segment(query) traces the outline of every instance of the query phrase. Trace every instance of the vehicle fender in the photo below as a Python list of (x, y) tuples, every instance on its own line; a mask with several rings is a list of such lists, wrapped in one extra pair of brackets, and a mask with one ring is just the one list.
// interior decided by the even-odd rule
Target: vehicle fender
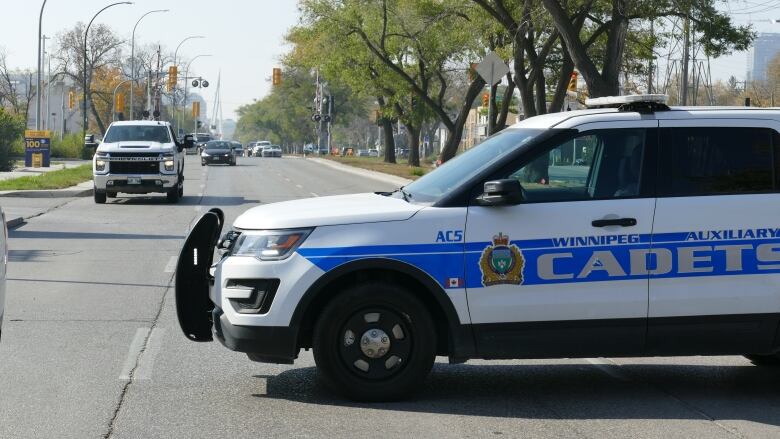
[(376, 270), (393, 271), (410, 277), (421, 284), (430, 292), (439, 308), (444, 314), (449, 334), (448, 348), (450, 357), (461, 358), (469, 358), (474, 356), (476, 351), (471, 325), (461, 324), (454, 305), (441, 286), (425, 272), (414, 266), (401, 261), (385, 258), (366, 258), (343, 264), (327, 272), (311, 285), (303, 295), (297, 305), (291, 319), (290, 326), (296, 328), (300, 335), (300, 331), (303, 326), (305, 317), (309, 308), (321, 294), (331, 294), (325, 289), (328, 285), (342, 277), (355, 273), (368, 270)]

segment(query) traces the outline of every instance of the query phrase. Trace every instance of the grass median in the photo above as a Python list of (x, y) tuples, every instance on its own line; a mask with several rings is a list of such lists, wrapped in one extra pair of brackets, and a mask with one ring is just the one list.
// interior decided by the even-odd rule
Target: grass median
[(92, 179), (92, 164), (85, 164), (76, 167), (47, 172), (34, 176), (27, 176), (0, 181), (0, 191), (19, 190), (46, 190), (67, 188)]
[(419, 167), (410, 167), (405, 159), (398, 159), (398, 163), (393, 164), (384, 162), (381, 157), (334, 156), (330, 155), (320, 157), (335, 161), (344, 164), (356, 167), (380, 172), (414, 180), (432, 170), (430, 163), (426, 163), (421, 160), (423, 166)]

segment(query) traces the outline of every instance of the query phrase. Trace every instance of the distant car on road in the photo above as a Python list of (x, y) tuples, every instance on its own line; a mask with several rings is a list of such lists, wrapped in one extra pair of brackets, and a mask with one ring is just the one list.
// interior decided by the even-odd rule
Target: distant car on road
[(243, 156), (244, 150), (243, 146), (240, 142), (236, 141), (230, 141), (230, 142), (232, 146), (232, 151), (235, 157)]
[(262, 157), (282, 157), (282, 152), (281, 148), (277, 145), (272, 145), (268, 146), (265, 146), (262, 150), (261, 155), (262, 153)]
[(2, 328), (4, 312), (6, 281), (7, 257), (7, 240), (8, 236), (5, 216), (1, 207), (0, 209), (0, 219), (2, 222), (2, 226), (3, 232), (0, 236), (0, 255), (4, 255), (2, 261), (0, 264), (0, 340), (2, 337)]
[(201, 163), (203, 167), (210, 164), (227, 164), (231, 166), (236, 166), (236, 157), (233, 151), (232, 144), (227, 141), (216, 141), (212, 140), (206, 144), (201, 154)]
[(262, 151), (266, 146), (270, 146), (272, 142), (268, 141), (258, 141), (253, 148), (253, 155), (258, 157), (262, 157)]
[(368, 156), (371, 157), (379, 157), (379, 150), (377, 149), (369, 149), (368, 152)]
[(369, 151), (366, 149), (360, 149), (359, 151), (358, 149), (356, 156), (361, 157), (369, 157)]

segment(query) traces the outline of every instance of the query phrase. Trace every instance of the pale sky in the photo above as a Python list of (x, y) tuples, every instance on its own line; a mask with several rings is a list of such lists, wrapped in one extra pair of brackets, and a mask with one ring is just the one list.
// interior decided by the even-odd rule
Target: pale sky
[[(208, 38), (188, 40), (180, 49), (179, 56), (189, 58), (199, 54), (212, 54), (211, 58), (201, 58), (192, 63), (191, 74), (201, 75), (212, 83), (212, 87), (204, 93), (211, 111), (212, 96), (218, 72), (222, 72), (222, 103), (225, 118), (235, 117), (234, 110), (240, 106), (261, 98), (269, 92), (271, 69), (279, 64), (278, 60), (288, 49), (283, 43), (283, 34), (298, 21), (297, 0), (137, 0), (134, 5), (119, 5), (104, 11), (95, 22), (109, 25), (128, 41), (126, 52), (130, 53), (129, 42), (133, 26), (145, 12), (155, 9), (170, 9), (170, 12), (150, 14), (139, 24), (136, 34), (136, 45), (158, 43), (173, 51), (180, 41), (187, 36), (201, 34)], [(37, 25), (41, 0), (0, 0), (4, 9), (2, 26), (0, 26), (0, 46), (6, 50), (10, 67), (36, 69)], [(52, 36), (71, 27), (78, 21), (87, 21), (99, 10), (113, 0), (48, 0), (44, 13), (43, 34)], [(732, 12), (736, 22), (740, 24), (752, 23), (757, 32), (780, 32), (780, 24), (770, 23), (770, 19), (780, 19), (780, 0), (730, 0), (720, 4), (721, 9)], [(711, 61), (713, 81), (726, 79), (732, 75), (741, 80), (745, 78), (749, 54), (743, 52)]]
[[(206, 39), (193, 39), (184, 43), (179, 51), (179, 57), (190, 58), (200, 54), (210, 54), (214, 56), (195, 60), (190, 69), (190, 76), (197, 73), (210, 81), (212, 87), (203, 93), (209, 105), (209, 115), (219, 70), (222, 75), (222, 105), (224, 118), (235, 118), (235, 109), (267, 94), (270, 88), (271, 72), (287, 49), (283, 44), (283, 37), (288, 28), (296, 24), (298, 15), (296, 0), (136, 0), (133, 5), (119, 5), (108, 9), (99, 15), (95, 22), (110, 25), (118, 35), (127, 39), (126, 54), (130, 54), (130, 37), (136, 21), (146, 12), (156, 9), (171, 9), (166, 13), (153, 13), (142, 19), (136, 31), (136, 46), (157, 42), (172, 52), (183, 39), (191, 35), (205, 35)], [(9, 65), (13, 68), (36, 68), (38, 18), (42, 0), (0, 0), (3, 10), (0, 28), (0, 46), (7, 52)], [(48, 0), (44, 11), (43, 22), (43, 35), (52, 36), (71, 27), (78, 21), (88, 22), (97, 11), (116, 0)]]

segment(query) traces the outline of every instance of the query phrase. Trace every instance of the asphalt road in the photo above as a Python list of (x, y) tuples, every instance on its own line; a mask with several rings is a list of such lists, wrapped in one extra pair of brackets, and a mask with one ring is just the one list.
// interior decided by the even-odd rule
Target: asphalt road
[(239, 166), (201, 168), (193, 156), (187, 157), (185, 197), (179, 205), (168, 205), (162, 197), (122, 197), (105, 205), (95, 205), (90, 197), (53, 202), (50, 210), (12, 231), (6, 318), (0, 350), (0, 438), (101, 438), (410, 437), (606, 437), (659, 438), (780, 437), (780, 369), (758, 368), (740, 357), (702, 357), (469, 362), (463, 365), (449, 365), (441, 358), (422, 391), (411, 401), (388, 404), (357, 404), (334, 397), (319, 385), (311, 354), (304, 351), (294, 366), (256, 364), (216, 343), (192, 343), (184, 338), (177, 326), (173, 298), (173, 265), (187, 227), (205, 208), (222, 206), (230, 222), (242, 211), (257, 204), (304, 197), (389, 189), (390, 185), (299, 159), (240, 158)]

